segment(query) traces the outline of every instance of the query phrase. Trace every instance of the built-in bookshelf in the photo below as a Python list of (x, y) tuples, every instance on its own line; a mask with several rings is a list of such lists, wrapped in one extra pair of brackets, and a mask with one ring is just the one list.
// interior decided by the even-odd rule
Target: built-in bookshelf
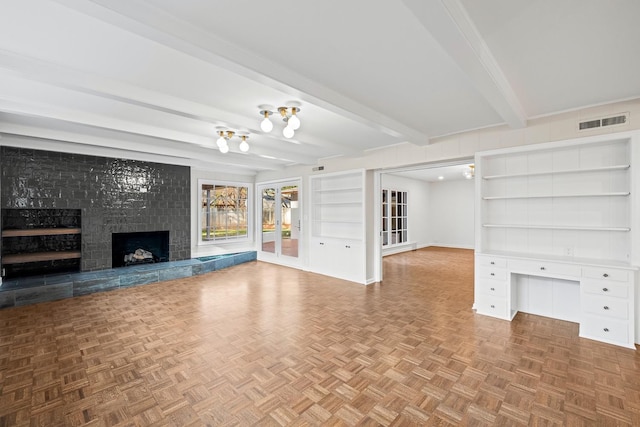
[(635, 314), (639, 311), (635, 298), (637, 283), (637, 246), (638, 210), (634, 185), (640, 176), (636, 171), (640, 147), (640, 137), (636, 132), (516, 147), (477, 153), (475, 161), (476, 177), (476, 228), (475, 295), (474, 307), (478, 313), (510, 320), (520, 311), (580, 323), (580, 336), (631, 348), (640, 340), (635, 330), (640, 330)]
[(342, 172), (310, 176), (311, 200), (311, 216), (310, 267), (312, 271), (361, 283), (366, 283), (366, 261), (364, 199), (364, 170)]
[(479, 252), (507, 252), (625, 262), (629, 262), (631, 246), (631, 185), (630, 140), (624, 140), (564, 146), (481, 155), (476, 163), (479, 195)]

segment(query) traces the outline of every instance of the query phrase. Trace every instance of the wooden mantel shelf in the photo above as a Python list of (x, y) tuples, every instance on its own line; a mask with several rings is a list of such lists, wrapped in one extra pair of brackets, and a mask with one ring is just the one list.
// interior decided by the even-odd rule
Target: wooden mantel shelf
[(33, 229), (11, 229), (2, 231), (2, 237), (11, 237), (34, 236), (54, 235), (77, 234), (81, 234), (81, 228), (35, 228)]
[(2, 264), (14, 264), (32, 262), (48, 261), (52, 260), (73, 259), (81, 258), (81, 251), (53, 251), (51, 252), (45, 252), (31, 253), (6, 255), (2, 257)]

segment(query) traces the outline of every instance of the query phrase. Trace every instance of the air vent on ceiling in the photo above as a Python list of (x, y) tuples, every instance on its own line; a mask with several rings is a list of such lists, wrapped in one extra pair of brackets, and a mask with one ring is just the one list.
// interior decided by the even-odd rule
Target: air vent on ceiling
[(605, 117), (579, 122), (579, 131), (583, 131), (603, 127), (624, 125), (628, 123), (629, 113), (627, 112), (625, 113), (620, 113), (613, 116)]

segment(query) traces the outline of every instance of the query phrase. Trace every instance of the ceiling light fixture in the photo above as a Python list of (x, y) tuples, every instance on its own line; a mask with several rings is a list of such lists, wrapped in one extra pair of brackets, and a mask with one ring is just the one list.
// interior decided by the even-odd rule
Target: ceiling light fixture
[(250, 149), (249, 145), (246, 140), (248, 139), (248, 136), (244, 135), (242, 135), (241, 138), (242, 140), (239, 146), (240, 151), (245, 152), (246, 152)]
[[(283, 106), (277, 108), (277, 112), (280, 113), (281, 118), (287, 124), (283, 130), (283, 136), (288, 139), (294, 137), (295, 131), (299, 129), (301, 124), (300, 120), (297, 114), (300, 110), (300, 108), (296, 106)], [(264, 117), (260, 124), (260, 127), (263, 132), (268, 133), (273, 130), (273, 124), (268, 117), (275, 113), (269, 109), (273, 107), (261, 106), (260, 115)]]
[(215, 141), (221, 153), (229, 153), (229, 148), (228, 141), (235, 135), (241, 138), (239, 146), (240, 151), (245, 152), (249, 151), (249, 145), (247, 141), (249, 137), (248, 135), (237, 135), (236, 132), (229, 130), (219, 130), (218, 132), (219, 138)]
[(272, 131), (273, 127), (273, 123), (269, 120), (269, 115), (273, 113), (272, 112), (267, 110), (262, 110), (261, 109), (260, 114), (264, 116), (264, 118), (261, 123), (260, 126), (262, 131), (266, 133), (268, 133)]
[(476, 165), (472, 164), (468, 166), (468, 169), (466, 169), (463, 171), (463, 175), (465, 178), (466, 179), (473, 179), (475, 174), (475, 166)]

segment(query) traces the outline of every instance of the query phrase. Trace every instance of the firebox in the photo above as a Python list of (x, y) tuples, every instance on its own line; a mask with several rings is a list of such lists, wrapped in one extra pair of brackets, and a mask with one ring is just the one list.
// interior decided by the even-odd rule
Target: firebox
[(153, 231), (149, 232), (112, 233), (112, 266), (113, 268), (139, 264), (169, 261), (169, 231)]

